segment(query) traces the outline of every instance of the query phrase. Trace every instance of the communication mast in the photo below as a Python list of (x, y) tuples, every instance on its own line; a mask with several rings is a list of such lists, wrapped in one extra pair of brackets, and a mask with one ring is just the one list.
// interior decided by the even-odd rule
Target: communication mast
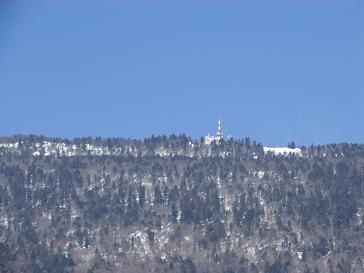
[(218, 127), (216, 133), (216, 135), (214, 136), (207, 135), (205, 138), (205, 144), (209, 145), (214, 141), (217, 143), (215, 144), (219, 144), (220, 142), (223, 138), (223, 132), (221, 124), (221, 120), (219, 118), (218, 123)]

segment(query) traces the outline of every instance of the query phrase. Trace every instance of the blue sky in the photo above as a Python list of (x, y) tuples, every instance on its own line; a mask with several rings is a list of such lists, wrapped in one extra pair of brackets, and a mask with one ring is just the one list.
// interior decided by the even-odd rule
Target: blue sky
[(225, 133), (237, 138), (248, 136), (267, 145), (285, 145), (292, 140), (299, 144), (343, 142), (364, 142), (364, 5), (362, 0), (254, 1), (151, 1), (41, 0), (37, 1), (1, 0), (0, 5), (0, 135), (26, 134), (30, 133), (64, 137), (91, 136), (114, 136), (143, 138), (151, 135), (181, 133), (196, 137), (215, 132), (217, 119), (222, 118)]

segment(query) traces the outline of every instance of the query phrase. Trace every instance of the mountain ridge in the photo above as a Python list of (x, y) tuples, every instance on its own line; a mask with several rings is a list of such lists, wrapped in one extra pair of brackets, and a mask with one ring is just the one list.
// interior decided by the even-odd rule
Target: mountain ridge
[(37, 136), (0, 138), (0, 269), (4, 272), (244, 272), (308, 272), (363, 272), (364, 250), (364, 219), (363, 185), (364, 146), (360, 144), (336, 144), (301, 147), (302, 155), (265, 153), (264, 146), (248, 138), (237, 140), (232, 139), (206, 145), (202, 139), (194, 140), (184, 135), (152, 137), (144, 140), (87, 138), (61, 141)]

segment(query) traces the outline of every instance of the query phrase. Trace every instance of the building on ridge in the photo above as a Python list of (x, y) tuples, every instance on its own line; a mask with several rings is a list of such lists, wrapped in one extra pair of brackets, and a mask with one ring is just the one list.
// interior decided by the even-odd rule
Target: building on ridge
[(223, 138), (223, 131), (221, 126), (221, 122), (222, 121), (218, 120), (218, 126), (217, 131), (215, 136), (211, 136), (208, 134), (205, 138), (205, 144), (209, 145), (214, 141), (217, 143), (215, 144), (219, 144), (220, 142)]

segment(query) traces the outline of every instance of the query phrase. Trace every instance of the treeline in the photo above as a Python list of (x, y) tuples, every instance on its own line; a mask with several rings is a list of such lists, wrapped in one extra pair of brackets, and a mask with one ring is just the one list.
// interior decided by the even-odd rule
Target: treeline
[[(363, 208), (364, 186), (363, 175), (364, 157), (361, 145), (348, 144), (302, 147), (305, 157), (265, 155), (261, 145), (249, 140), (229, 140), (206, 147), (201, 140), (196, 141), (184, 136), (160, 136), (141, 141), (116, 139), (112, 140), (94, 139), (94, 145), (124, 146), (132, 143), (152, 152), (162, 147), (194, 149), (197, 144), (197, 154), (205, 154), (208, 148), (210, 156), (157, 155), (153, 153), (119, 156), (34, 156), (30, 153), (0, 156), (0, 269), (4, 272), (114, 272), (118, 271), (139, 272), (150, 270), (157, 272), (292, 272), (297, 269), (307, 273), (344, 272), (363, 272), (361, 257), (364, 243)], [(40, 137), (30, 140), (28, 135), (25, 139), (11, 139), (30, 146), (43, 141), (51, 141)], [(78, 145), (90, 144), (92, 139), (86, 138), (69, 142)]]

